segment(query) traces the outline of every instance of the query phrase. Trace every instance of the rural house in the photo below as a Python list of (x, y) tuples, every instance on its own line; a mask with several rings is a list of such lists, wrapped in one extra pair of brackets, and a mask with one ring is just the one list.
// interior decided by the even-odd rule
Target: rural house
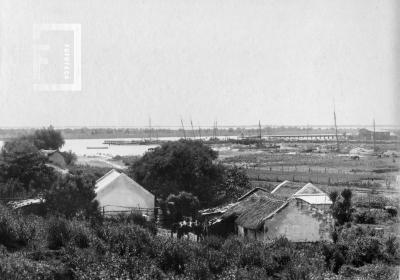
[[(223, 207), (203, 210), (201, 214), (209, 226), (210, 232), (226, 236), (235, 231), (240, 236), (267, 242), (279, 237), (284, 236), (290, 240), (296, 242), (312, 242), (324, 240), (330, 240), (330, 232), (332, 225), (332, 219), (330, 214), (326, 211), (332, 202), (326, 194), (310, 183), (303, 186), (300, 184), (286, 181), (286, 183), (278, 185), (274, 190), (278, 195), (271, 193), (264, 189), (260, 188), (256, 188), (250, 191), (243, 196), (236, 202)], [(284, 184), (287, 189), (285, 191)]]
[(153, 218), (154, 216), (155, 196), (125, 174), (113, 169), (96, 181), (95, 187), (96, 199), (99, 203), (101, 210), (104, 214), (114, 214), (131, 212), (135, 211), (139, 211), (148, 218)]
[(64, 169), (67, 165), (65, 160), (62, 154), (57, 150), (46, 150), (42, 149), (41, 151), (40, 149), (41, 154), (42, 154), (47, 157), (50, 163), (56, 166)]

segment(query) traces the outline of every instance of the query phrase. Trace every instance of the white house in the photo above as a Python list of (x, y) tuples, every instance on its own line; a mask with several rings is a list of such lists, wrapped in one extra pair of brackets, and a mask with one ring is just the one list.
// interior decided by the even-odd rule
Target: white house
[(104, 214), (114, 214), (138, 211), (149, 217), (152, 217), (154, 213), (155, 200), (155, 196), (125, 174), (113, 169), (99, 179), (97, 181), (95, 186), (96, 198)]
[(296, 183), (288, 181), (284, 181), (276, 187), (271, 193), (279, 197), (290, 199), (294, 199), (298, 200), (298, 203), (303, 203), (308, 204), (315, 208), (322, 210), (326, 210), (330, 208), (332, 202), (328, 195), (310, 182), (303, 186), (301, 183)]

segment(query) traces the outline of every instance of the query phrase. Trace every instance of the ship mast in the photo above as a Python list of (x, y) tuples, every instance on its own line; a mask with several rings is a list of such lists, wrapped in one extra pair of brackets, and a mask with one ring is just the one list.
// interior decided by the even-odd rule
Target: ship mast
[(197, 139), (196, 138), (195, 132), (193, 126), (192, 119), (190, 120), (191, 126), (191, 127), (193, 135), (193, 139)]
[(334, 117), (335, 133), (337, 145), (337, 149), (338, 153), (340, 149), (339, 145), (338, 134), (337, 124), (336, 117), (335, 106), (335, 102), (334, 105)]
[(374, 153), (376, 150), (376, 136), (375, 123), (375, 119), (373, 119), (373, 141)]
[(149, 117), (149, 137), (150, 143), (152, 140), (152, 134), (151, 121), (151, 117)]
[(182, 128), (183, 130), (184, 138), (186, 141), (186, 134), (183, 122), (182, 118), (181, 116), (181, 121)]

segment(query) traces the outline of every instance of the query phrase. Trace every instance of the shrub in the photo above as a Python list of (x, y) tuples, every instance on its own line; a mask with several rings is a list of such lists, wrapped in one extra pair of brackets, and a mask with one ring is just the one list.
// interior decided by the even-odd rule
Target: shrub
[(207, 260), (203, 259), (196, 259), (196, 261), (194, 261), (190, 262), (185, 265), (185, 275), (189, 276), (191, 278), (189, 279), (200, 280), (207, 280), (212, 278), (212, 274), (209, 268)]
[(48, 243), (48, 247), (51, 249), (60, 249), (61, 247), (65, 247), (68, 244), (72, 237), (72, 233), (71, 228), (68, 221), (66, 219), (53, 217), (49, 219), (48, 228), (48, 233), (47, 237)]
[(398, 259), (399, 255), (399, 244), (395, 236), (389, 236), (387, 240), (385, 242), (385, 248), (386, 258), (390, 261), (394, 261), (392, 260)]
[(395, 279), (399, 279), (399, 271), (398, 267), (393, 266), (389, 266), (382, 263), (378, 263), (376, 264), (372, 264), (366, 265), (360, 268), (361, 273), (359, 275), (361, 279), (370, 280), (384, 280)]
[(354, 222), (361, 224), (374, 224), (376, 223), (375, 218), (375, 216), (371, 213), (367, 211), (363, 211), (356, 213), (354, 216)]
[(74, 221), (71, 224), (70, 228), (71, 232), (71, 238), (75, 245), (80, 248), (87, 248), (89, 247), (91, 242), (94, 238), (92, 233), (90, 229), (84, 222)]
[(249, 242), (245, 244), (240, 255), (239, 262), (239, 266), (241, 267), (252, 266), (256, 266), (261, 267), (263, 263), (264, 258), (262, 250), (263, 246), (257, 242), (250, 242), (249, 240)]
[(360, 237), (350, 244), (349, 243), (348, 250), (349, 248), (347, 259), (348, 257), (348, 262), (356, 266), (361, 266), (367, 263), (372, 263), (373, 260), (378, 259), (382, 256), (380, 248), (380, 244), (378, 239), (374, 237), (370, 237)]
[(99, 237), (105, 241), (109, 245), (109, 249), (113, 252), (121, 256), (128, 254), (131, 255), (139, 256), (143, 254), (149, 254), (153, 255), (152, 249), (153, 247), (153, 239), (152, 235), (148, 231), (143, 228), (136, 225), (129, 224), (115, 225), (111, 224), (107, 224), (100, 229), (98, 233)]
[(4, 206), (0, 206), (0, 244), (2, 244), (8, 248), (17, 248), (28, 245), (29, 242), (32, 241), (35, 236), (36, 232), (36, 228), (34, 222), (27, 219), (26, 220), (21, 216), (17, 214), (14, 214)]
[(398, 212), (397, 209), (398, 208), (392, 207), (387, 207), (386, 210), (388, 214), (392, 217), (396, 217)]
[(171, 240), (166, 239), (162, 245), (158, 257), (158, 263), (160, 267), (163, 271), (171, 271), (177, 274), (183, 273), (185, 268), (185, 264), (188, 263), (190, 256), (190, 248), (189, 244), (181, 240)]
[(224, 239), (220, 237), (212, 235), (208, 236), (207, 235), (201, 243), (204, 247), (213, 249), (218, 250), (220, 250), (221, 249), (223, 244), (224, 244)]
[(71, 279), (70, 273), (66, 270), (64, 265), (57, 262), (51, 262), (37, 261), (27, 258), (24, 253), (14, 253), (12, 254), (0, 254), (0, 278), (6, 280), (20, 280), (55, 279)]
[(239, 260), (240, 252), (242, 251), (244, 240), (236, 236), (232, 236), (225, 240), (225, 241), (223, 245), (222, 246), (222, 251), (230, 261), (232, 265), (233, 264), (236, 264)]
[(121, 214), (109, 217), (105, 220), (113, 224), (133, 224), (131, 223), (138, 225), (147, 229), (152, 233), (155, 234), (157, 233), (157, 228), (154, 221), (147, 221), (145, 217), (143, 216), (141, 212), (131, 212), (133, 213), (125, 214)]
[(336, 274), (338, 273), (341, 266), (345, 263), (345, 259), (342, 252), (341, 247), (335, 244), (333, 245), (323, 244), (322, 248), (322, 255), (323, 255), (325, 259), (326, 265), (330, 270)]
[(227, 258), (226, 257), (222, 252), (215, 250), (209, 250), (207, 253), (207, 259), (209, 268), (212, 273), (216, 274), (220, 274), (225, 268), (228, 264), (229, 263)]

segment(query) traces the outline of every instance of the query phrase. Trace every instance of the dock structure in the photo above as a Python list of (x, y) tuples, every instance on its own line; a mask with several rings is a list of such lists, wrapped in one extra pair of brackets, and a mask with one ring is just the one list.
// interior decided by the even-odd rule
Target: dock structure
[[(336, 140), (336, 134), (296, 134), (294, 135), (270, 135), (263, 137), (264, 139), (271, 140), (275, 140), (294, 141), (305, 141), (309, 140), (320, 141), (332, 141)], [(344, 135), (337, 136), (343, 140), (346, 139)]]
[(157, 140), (105, 140), (104, 139), (103, 144), (108, 145), (156, 145), (161, 143), (163, 141)]

